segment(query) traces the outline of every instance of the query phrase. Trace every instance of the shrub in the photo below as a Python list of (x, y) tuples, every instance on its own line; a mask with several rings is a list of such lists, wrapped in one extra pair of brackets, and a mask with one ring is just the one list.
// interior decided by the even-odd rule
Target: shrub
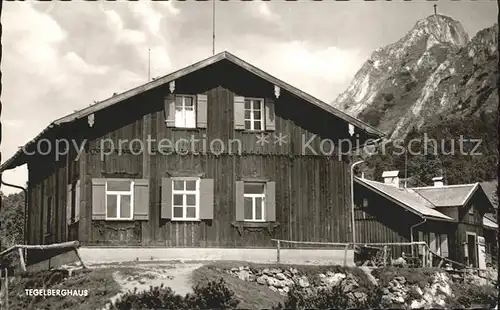
[(206, 285), (193, 287), (193, 294), (188, 294), (184, 297), (175, 293), (170, 287), (159, 286), (155, 287), (151, 286), (149, 290), (138, 292), (137, 288), (128, 292), (120, 298), (113, 304), (112, 308), (117, 310), (134, 309), (156, 309), (160, 308), (167, 309), (231, 309), (236, 307), (240, 302), (234, 298), (234, 294), (226, 285), (222, 278), (218, 281), (210, 281)]
[(488, 308), (493, 308), (497, 305), (498, 299), (498, 290), (494, 286), (490, 285), (476, 285), (470, 284), (456, 283), (452, 285), (452, 289), (455, 296), (455, 298), (449, 300), (450, 306), (457, 307), (462, 307), (469, 308), (473, 306), (484, 306)]
[(235, 297), (234, 293), (229, 289), (222, 278), (218, 281), (211, 281), (204, 285), (198, 285), (193, 288), (194, 293), (186, 296), (186, 301), (190, 308), (213, 309), (231, 309), (235, 308), (240, 303)]
[[(284, 303), (284, 305), (279, 304), (277, 309), (345, 309), (349, 308), (362, 309), (378, 308), (381, 303), (382, 292), (380, 288), (360, 286), (354, 290), (354, 295), (344, 292), (344, 286), (340, 284), (330, 288), (322, 288), (315, 290), (306, 290), (294, 287), (290, 290)], [(362, 295), (355, 295), (361, 293), (367, 298), (360, 298)]]

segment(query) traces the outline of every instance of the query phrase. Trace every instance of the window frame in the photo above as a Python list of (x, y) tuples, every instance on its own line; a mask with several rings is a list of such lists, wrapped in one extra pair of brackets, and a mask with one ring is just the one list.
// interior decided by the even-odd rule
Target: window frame
[[(265, 102), (264, 98), (249, 97), (245, 97), (244, 100), (243, 110), (244, 116), (244, 129), (245, 131), (254, 132), (258, 132), (265, 131), (265, 119), (264, 115), (265, 111)], [(254, 119), (254, 115), (253, 112), (255, 111), (253, 105), (254, 101), (258, 101), (260, 104), (260, 109), (261, 115), (260, 119)], [(261, 129), (255, 129), (255, 121), (260, 121), (261, 125)], [(251, 102), (250, 109), (246, 109), (246, 104), (247, 100)], [(246, 111), (247, 111), (250, 110), (250, 119), (247, 119), (246, 115)], [(246, 125), (247, 121), (249, 121), (251, 126), (248, 129)]]
[[(245, 198), (252, 198), (252, 219), (245, 219), (245, 204), (243, 204), (243, 218), (244, 222), (258, 223), (262, 223), (267, 221), (266, 216), (267, 209), (266, 208), (266, 203), (267, 187), (265, 182), (245, 181), (243, 183), (243, 201), (245, 201)], [(263, 185), (263, 194), (254, 194), (256, 193), (249, 194), (245, 193), (245, 185)], [(262, 200), (261, 205), (261, 209), (262, 219), (255, 219), (256, 213), (256, 207), (255, 198), (261, 198)]]
[(475, 205), (471, 204), (468, 211), (468, 215), (469, 215), (473, 216), (474, 214), (474, 206)]
[[(124, 179), (115, 178), (111, 179), (106, 179), (105, 186), (105, 221), (130, 221), (134, 219), (134, 189), (135, 183), (133, 179)], [(130, 182), (130, 187), (129, 191), (108, 191), (108, 181), (126, 181)], [(120, 216), (121, 210), (121, 196), (130, 196), (130, 217), (125, 218)], [(117, 217), (108, 217), (108, 198), (107, 200), (108, 195), (116, 195), (117, 202), (116, 206), (117, 210)]]
[[(200, 221), (200, 206), (201, 184), (201, 177), (171, 177), (172, 185), (172, 190), (171, 221)], [(195, 210), (196, 210), (194, 218), (186, 218), (187, 212), (187, 208), (185, 195), (190, 195), (195, 194)], [(175, 190), (175, 181), (196, 181), (195, 190)], [(183, 217), (176, 217), (174, 212), (174, 208), (179, 206), (174, 204), (174, 195), (183, 195), (183, 206), (182, 204), (183, 212)], [(188, 207), (193, 207), (192, 205)]]
[[(180, 94), (176, 94), (175, 96), (174, 94), (174, 128), (187, 129), (196, 129), (197, 127), (197, 118), (198, 114), (197, 107), (197, 99), (195, 95)], [(191, 98), (193, 104), (194, 118), (194, 122), (193, 126), (186, 126), (187, 124), (186, 119), (187, 119), (185, 114), (186, 112), (185, 107), (186, 107), (184, 98)], [(182, 98), (183, 118), (183, 123), (182, 125), (177, 123), (177, 98)]]

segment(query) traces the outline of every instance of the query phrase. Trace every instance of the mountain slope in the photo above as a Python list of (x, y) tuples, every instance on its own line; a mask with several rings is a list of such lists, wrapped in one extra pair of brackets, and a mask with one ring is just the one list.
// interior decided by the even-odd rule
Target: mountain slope
[(441, 116), (462, 118), (471, 115), (477, 115), (483, 111), (490, 113), (496, 109), (497, 95), (495, 91), (498, 72), (496, 61), (497, 49), (497, 25), (481, 31), (470, 41), (460, 23), (447, 16), (433, 15), (417, 22), (413, 28), (399, 41), (375, 51), (358, 72), (345, 92), (339, 95), (332, 105), (375, 126), (393, 138), (405, 138), (411, 130), (433, 122)]

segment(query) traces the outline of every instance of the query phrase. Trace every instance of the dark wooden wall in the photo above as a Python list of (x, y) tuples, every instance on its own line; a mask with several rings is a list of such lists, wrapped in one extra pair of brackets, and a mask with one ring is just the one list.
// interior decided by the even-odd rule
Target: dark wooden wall
[[(354, 192), (356, 207), (355, 214), (356, 236), (356, 242), (365, 243), (388, 243), (411, 242), (410, 231), (410, 227), (417, 224), (422, 223), (413, 229), (413, 240), (418, 242), (418, 231), (444, 234), (448, 234), (448, 239), (453, 238), (453, 234), (449, 233), (454, 230), (452, 224), (431, 220), (424, 222), (422, 218), (404, 209), (400, 206), (370, 190), (356, 183), (354, 188)], [(399, 257), (403, 253), (411, 253), (411, 246), (390, 246), (393, 257)], [(368, 207), (363, 209), (363, 198), (368, 199)]]
[[(235, 95), (268, 98), (274, 98), (274, 86), (230, 63), (224, 61), (176, 80), (175, 94), (206, 94), (208, 98), (207, 120), (209, 125), (204, 129), (182, 130), (165, 127), (164, 98), (169, 92), (168, 85), (136, 96), (124, 102), (96, 113), (94, 126), (89, 127), (85, 119), (72, 124), (73, 134), (67, 134), (79, 140), (88, 139), (85, 150), (70, 170), (61, 162), (58, 179), (54, 169), (49, 169), (49, 174), (42, 174), (37, 165), (30, 165), (30, 196), (36, 205), (48, 191), (59, 198), (58, 202), (60, 234), (52, 242), (66, 236), (65, 210), (64, 191), (70, 175), (81, 180), (81, 216), (76, 228), (68, 232), (68, 238), (78, 238), (83, 244), (126, 245), (160, 245), (184, 247), (272, 247), (271, 238), (311, 241), (345, 242), (350, 240), (349, 163), (347, 158), (334, 153), (330, 156), (314, 155), (308, 150), (304, 153), (303, 144), (316, 134), (315, 142), (310, 144), (319, 152), (321, 139), (339, 140), (349, 138), (347, 123), (282, 90), (279, 99), (275, 98), (276, 130), (269, 134), (270, 143), (263, 146), (256, 144), (257, 134), (233, 130), (233, 99)], [(161, 178), (175, 171), (200, 173), (215, 180), (215, 216), (213, 220), (200, 222), (172, 222), (160, 219), (160, 192)], [(125, 221), (121, 222), (91, 221), (91, 179), (103, 177), (150, 178), (150, 221)], [(276, 182), (276, 219), (279, 225), (272, 233), (264, 229), (245, 230), (242, 235), (230, 224), (235, 220), (234, 197), (234, 184), (243, 177), (263, 177)], [(163, 155), (158, 152), (157, 142), (162, 139), (173, 141), (192, 138), (209, 141), (220, 139), (227, 146), (232, 138), (241, 141), (241, 154), (234, 149), (231, 155), (226, 148), (220, 155), (203, 154), (201, 149), (195, 149), (194, 153)], [(101, 142), (110, 139), (116, 149), (120, 141), (138, 139), (145, 142), (148, 137), (152, 140), (152, 154), (132, 154), (127, 144), (110, 155), (102, 155), (112, 144)], [(286, 135), (287, 144), (280, 145), (274, 143), (273, 133)], [(41, 222), (40, 215), (32, 214), (33, 223)], [(37, 240), (40, 231), (33, 229), (32, 240)], [(40, 203), (32, 212), (43, 214)], [(54, 186), (60, 186), (58, 193)]]

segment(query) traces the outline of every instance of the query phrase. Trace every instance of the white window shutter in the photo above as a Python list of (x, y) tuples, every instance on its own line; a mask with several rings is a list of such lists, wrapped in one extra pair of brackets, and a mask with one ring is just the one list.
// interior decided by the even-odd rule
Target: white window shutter
[(245, 117), (244, 113), (245, 103), (245, 98), (240, 96), (235, 96), (234, 99), (234, 107), (233, 105), (234, 113), (234, 129), (239, 130), (244, 130), (245, 128)]

